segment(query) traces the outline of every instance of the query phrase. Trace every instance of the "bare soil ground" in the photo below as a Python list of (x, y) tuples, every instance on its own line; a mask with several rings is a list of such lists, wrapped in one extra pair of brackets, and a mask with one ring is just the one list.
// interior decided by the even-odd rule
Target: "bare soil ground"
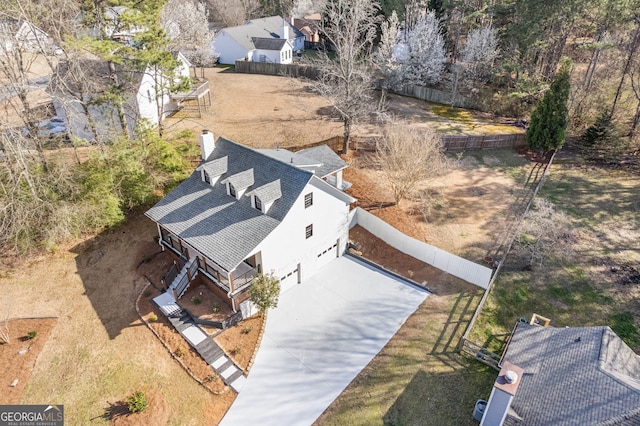
[[(15, 404), (19, 402), (21, 395), (31, 376), (32, 368), (49, 337), (57, 321), (57, 318), (34, 318), (32, 319), (14, 319), (0, 324), (3, 330), (8, 330), (10, 338), (9, 342), (0, 343), (0, 370), (2, 374), (0, 380), (0, 386), (3, 390), (0, 394), (0, 404)], [(27, 337), (29, 332), (37, 332), (36, 336), (32, 338)]]

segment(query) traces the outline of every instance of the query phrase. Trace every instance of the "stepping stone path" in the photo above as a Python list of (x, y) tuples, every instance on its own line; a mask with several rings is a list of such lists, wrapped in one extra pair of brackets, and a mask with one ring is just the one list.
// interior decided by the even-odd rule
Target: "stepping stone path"
[(200, 327), (196, 324), (191, 316), (177, 304), (173, 296), (168, 291), (153, 299), (160, 309), (167, 317), (174, 327), (200, 355), (223, 380), (225, 384), (229, 386), (238, 394), (246, 379), (243, 375), (242, 370), (230, 359), (226, 355), (222, 349), (216, 344), (214, 340), (205, 334)]

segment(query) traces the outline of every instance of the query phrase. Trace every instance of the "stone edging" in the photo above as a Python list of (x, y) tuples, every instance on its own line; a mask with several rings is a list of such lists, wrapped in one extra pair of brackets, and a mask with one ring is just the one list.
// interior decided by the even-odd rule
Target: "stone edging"
[[(156, 331), (142, 315), (140, 312), (138, 304), (141, 297), (145, 290), (151, 285), (150, 281), (146, 279), (147, 283), (142, 289), (137, 298), (135, 304), (135, 308), (140, 318), (145, 324), (149, 328), (162, 344), (169, 353), (172, 358), (179, 363), (186, 372), (190, 376), (199, 384), (214, 395), (220, 395), (224, 394), (229, 391), (229, 386), (225, 385), (224, 391), (220, 392), (215, 391), (208, 386), (201, 380), (193, 374), (183, 361), (172, 352), (168, 345)], [(213, 372), (217, 375), (217, 373)]]
[(255, 360), (255, 358), (260, 347), (261, 341), (263, 337), (266, 326), (267, 320), (267, 313), (265, 310), (264, 317), (264, 318), (260, 332), (254, 352), (245, 370), (245, 374), (248, 375), (249, 372), (252, 367)]

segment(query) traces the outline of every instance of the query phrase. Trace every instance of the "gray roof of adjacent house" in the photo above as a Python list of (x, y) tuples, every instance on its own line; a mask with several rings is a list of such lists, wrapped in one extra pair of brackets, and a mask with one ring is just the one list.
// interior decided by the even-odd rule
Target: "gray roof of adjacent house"
[(254, 37), (252, 40), (255, 47), (257, 49), (263, 50), (280, 51), (287, 42), (288, 41), (283, 39), (265, 38), (261, 38)]
[(275, 39), (280, 40), (280, 30), (286, 24), (289, 28), (289, 40), (294, 40), (299, 37), (305, 36), (296, 28), (279, 16), (273, 16), (264, 18), (250, 20), (243, 25), (232, 27), (228, 27), (221, 30), (231, 37), (244, 48), (249, 51), (259, 47), (254, 45), (253, 39)]
[(566, 328), (542, 327), (519, 323), (516, 328), (506, 351), (504, 359), (524, 369), (524, 374), (504, 424), (508, 426), (523, 425), (640, 425), (640, 358), (608, 327), (588, 327)]
[[(221, 158), (228, 157), (228, 169), (221, 181), (212, 186), (202, 181), (200, 172), (195, 172), (153, 207), (147, 211), (146, 215), (185, 241), (206, 256), (230, 272), (252, 252), (283, 220), (307, 184), (314, 177), (312, 173), (272, 158), (254, 150), (223, 138), (218, 138), (213, 151), (207, 160), (201, 167)], [(272, 192), (273, 188), (268, 186), (278, 179), (282, 196), (275, 200), (268, 212), (264, 214), (251, 206), (250, 193), (244, 195), (238, 200), (228, 194), (222, 180), (242, 173), (253, 168), (253, 184), (249, 189)]]
[(292, 164), (300, 168), (311, 171), (320, 178), (324, 178), (331, 174), (343, 169), (349, 166), (333, 150), (326, 145), (323, 145), (315, 147), (309, 148), (294, 152), (284, 149), (263, 149), (257, 150), (262, 153), (278, 160)]

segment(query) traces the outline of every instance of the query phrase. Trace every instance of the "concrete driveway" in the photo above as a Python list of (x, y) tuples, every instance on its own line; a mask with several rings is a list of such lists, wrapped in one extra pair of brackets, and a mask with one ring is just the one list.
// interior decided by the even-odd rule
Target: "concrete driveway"
[(424, 300), (429, 293), (383, 272), (349, 256), (344, 256), (329, 263), (311, 278), (281, 295), (278, 308), (269, 312), (264, 335), (253, 366), (236, 400), (220, 424), (230, 426), (265, 425), (311, 425), (317, 418), (385, 345), (409, 316)]

